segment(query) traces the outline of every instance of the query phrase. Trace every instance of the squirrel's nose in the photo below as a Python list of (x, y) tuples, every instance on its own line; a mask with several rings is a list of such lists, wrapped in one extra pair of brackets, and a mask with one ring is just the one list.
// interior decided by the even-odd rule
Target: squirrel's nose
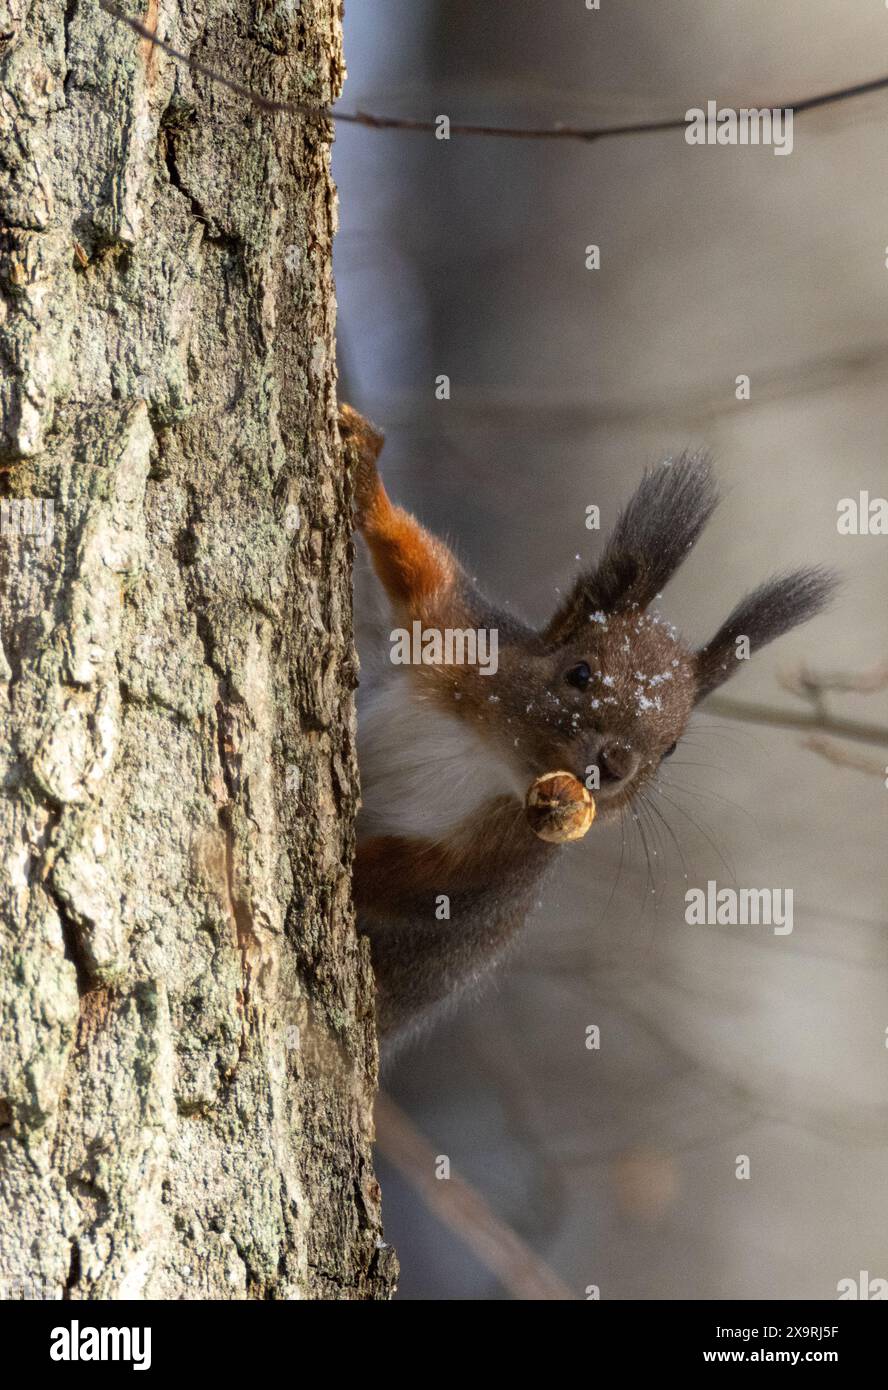
[(599, 749), (597, 758), (602, 786), (603, 784), (627, 781), (638, 768), (639, 758), (629, 745), (617, 739), (606, 739)]

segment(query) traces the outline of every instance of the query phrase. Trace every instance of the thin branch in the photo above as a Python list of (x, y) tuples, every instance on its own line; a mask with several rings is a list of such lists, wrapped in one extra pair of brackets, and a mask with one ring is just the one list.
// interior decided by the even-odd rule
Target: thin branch
[(842, 747), (823, 735), (812, 735), (803, 741), (803, 746), (815, 752), (835, 764), (884, 778), (888, 775), (888, 767), (874, 758), (870, 758)]
[[(289, 113), (323, 125), (329, 121), (352, 124), (372, 129), (386, 129), (433, 134), (438, 130), (438, 120), (410, 117), (395, 117), (360, 111), (351, 112), (265, 97), (222, 73), (178, 50), (157, 36), (141, 22), (125, 14), (110, 0), (99, 0), (100, 8), (113, 18), (126, 25), (143, 40), (155, 46), (194, 72), (248, 100), (259, 109), (268, 113)], [(511, 127), (450, 121), (449, 135), (459, 135), (532, 140), (574, 140), (589, 143), (608, 138), (686, 129), (687, 119), (683, 116), (611, 126), (582, 127), (558, 123), (549, 127)], [(888, 75), (865, 82), (819, 94), (793, 103), (773, 103), (771, 109), (791, 109), (795, 115), (888, 89)]]
[(435, 1177), (437, 1154), (390, 1097), (382, 1091), (376, 1101), (377, 1146), (423, 1199), (430, 1211), (466, 1245), (517, 1299), (535, 1301), (575, 1301), (577, 1297), (516, 1233), (495, 1215), (481, 1196), (466, 1182), (452, 1173), (447, 1180)]
[(834, 717), (828, 710), (826, 700), (829, 690), (865, 694), (878, 692), (888, 686), (888, 662), (880, 662), (870, 671), (855, 674), (844, 672), (817, 673), (806, 667), (781, 675), (781, 684), (785, 689), (807, 701), (810, 707), (806, 713), (777, 709), (769, 706), (719, 698), (710, 701), (708, 707), (712, 712), (735, 720), (806, 730), (815, 736), (806, 740), (805, 745), (838, 762), (872, 772), (874, 764), (849, 754), (843, 758), (824, 735), (829, 735), (880, 746), (888, 746), (888, 729), (882, 726)]
[(184, 53), (158, 37), (141, 22), (125, 14), (110, 0), (98, 0), (100, 8), (113, 18), (128, 27), (143, 40), (159, 49), (194, 72), (246, 99), (260, 109), (269, 113), (280, 113), (287, 112), (314, 120), (321, 124), (330, 119), (332, 115), (330, 108), (313, 106), (267, 98), (229, 77)]
[(888, 746), (888, 729), (882, 726), (805, 712), (779, 709), (768, 705), (728, 699), (719, 697), (709, 701), (706, 707), (712, 713), (729, 719), (832, 735), (878, 746)]
[(859, 673), (836, 672), (828, 673), (820, 672), (816, 673), (805, 667), (781, 676), (781, 683), (788, 691), (806, 698), (817, 697), (828, 690), (864, 694), (875, 693), (888, 687), (888, 662), (881, 662), (870, 671)]

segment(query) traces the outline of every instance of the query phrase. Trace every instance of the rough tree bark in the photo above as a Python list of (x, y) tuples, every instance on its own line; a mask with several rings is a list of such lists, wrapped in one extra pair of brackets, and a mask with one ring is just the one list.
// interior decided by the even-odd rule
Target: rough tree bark
[[(394, 1261), (380, 1241), (379, 1196), (369, 1157), (376, 1051), (368, 954), (354, 934), (349, 877), (356, 789), (348, 495), (335, 426), (334, 305), (330, 261), (335, 212), (327, 126), (265, 113), (172, 60), (86, 0), (0, 0), (0, 639), (0, 1293), (4, 1297), (387, 1297)], [(169, 43), (268, 95), (322, 105), (337, 96), (343, 71), (337, 0), (121, 0)]]

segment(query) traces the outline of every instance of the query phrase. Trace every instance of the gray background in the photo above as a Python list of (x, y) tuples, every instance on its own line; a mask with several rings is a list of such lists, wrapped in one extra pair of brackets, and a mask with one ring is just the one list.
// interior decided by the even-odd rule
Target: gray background
[[(888, 93), (797, 117), (790, 157), (760, 148), (688, 147), (680, 131), (584, 145), (433, 137), (339, 127), (334, 157), (341, 204), (336, 258), (343, 393), (387, 430), (384, 472), (391, 492), (450, 540), (485, 588), (534, 620), (547, 616), (576, 559), (594, 556), (601, 540), (583, 527), (587, 504), (600, 505), (605, 528), (649, 461), (690, 444), (711, 447), (728, 497), (662, 605), (695, 641), (710, 635), (740, 594), (780, 566), (820, 559), (843, 570), (846, 588), (832, 612), (769, 649), (728, 687), (731, 696), (801, 709), (778, 679), (801, 664), (856, 673), (887, 659), (886, 537), (838, 536), (836, 502), (863, 489), (885, 497), (888, 351)], [(466, 1007), (392, 1067), (384, 1084), (424, 1136), (580, 1297), (593, 1282), (605, 1298), (834, 1298), (839, 1278), (888, 1274), (886, 778), (834, 764), (803, 747), (799, 733), (720, 720), (704, 707), (668, 768), (665, 811), (682, 852), (663, 833), (649, 871), (637, 837), (629, 837), (621, 873), (619, 829), (601, 828), (572, 850), (513, 961), (481, 1004)], [(608, 123), (681, 115), (690, 106), (783, 104), (888, 71), (888, 10), (877, 0), (604, 0), (598, 13), (573, 0), (479, 4), (466, 0), (353, 0), (346, 5), (347, 108), (502, 123)], [(401, 1254), (404, 1299), (504, 1298), (511, 1295), (386, 1162), (380, 1162), (386, 1232)], [(688, 927), (684, 921), (685, 872), (691, 883), (794, 888), (795, 932), (779, 938), (764, 927)], [(832, 697), (835, 712), (888, 725), (886, 691)], [(751, 375), (752, 401), (735, 401), (736, 374)], [(451, 375), (452, 400), (434, 399), (436, 374)], [(603, 268), (587, 272), (583, 251), (599, 243)], [(585, 1050), (585, 1028), (601, 1026), (601, 1051)], [(736, 1180), (736, 1155), (750, 1155), (752, 1179)], [(856, 746), (877, 771), (888, 753)]]

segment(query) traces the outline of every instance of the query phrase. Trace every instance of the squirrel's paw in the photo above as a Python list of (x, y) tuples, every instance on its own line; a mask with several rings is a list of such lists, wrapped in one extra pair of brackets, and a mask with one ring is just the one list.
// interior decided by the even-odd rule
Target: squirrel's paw
[(384, 435), (371, 423), (344, 401), (339, 407), (339, 429), (344, 448), (346, 464), (354, 469), (356, 510), (358, 524), (361, 524), (380, 488), (376, 462), (384, 443)]

